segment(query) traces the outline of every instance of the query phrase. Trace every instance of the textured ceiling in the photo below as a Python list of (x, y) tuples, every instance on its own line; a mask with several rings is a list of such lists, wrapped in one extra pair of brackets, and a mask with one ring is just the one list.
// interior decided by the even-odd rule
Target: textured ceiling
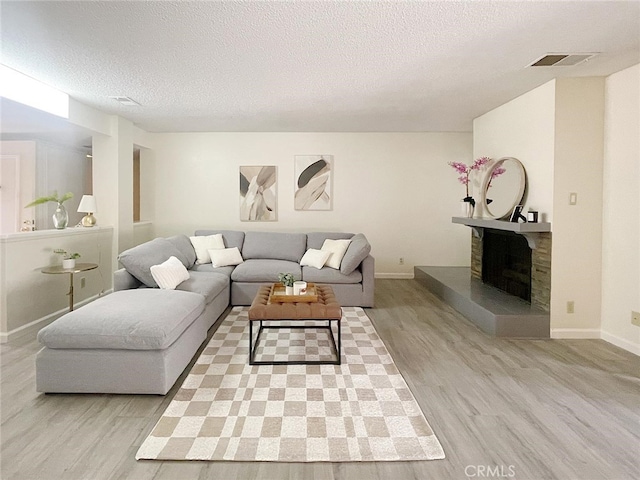
[[(388, 2), (345, 1), (251, 2), (66, 2), (0, 2), (2, 63), (63, 90), (79, 101), (109, 113), (121, 115), (147, 131), (470, 131), (475, 117), (557, 76), (606, 75), (640, 62), (640, 2), (538, 1)], [(601, 52), (593, 60), (575, 67), (524, 67), (548, 52)], [(128, 96), (142, 104), (138, 107), (122, 107), (108, 96)]]

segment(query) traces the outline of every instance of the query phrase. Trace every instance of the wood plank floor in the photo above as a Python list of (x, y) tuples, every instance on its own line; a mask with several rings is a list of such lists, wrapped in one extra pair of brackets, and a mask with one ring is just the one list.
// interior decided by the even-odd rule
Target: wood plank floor
[(601, 340), (523, 340), (490, 338), (413, 280), (376, 280), (376, 309), (366, 309), (444, 448), (447, 458), (437, 461), (324, 464), (135, 461), (135, 452), (164, 410), (178, 386), (166, 396), (102, 395), (44, 395), (36, 393), (34, 359), (39, 347), (34, 338), (0, 347), (1, 442), (0, 471), (1, 479), (80, 479), (84, 480), (121, 479), (147, 480), (216, 479), (450, 479), (485, 478), (548, 479), (640, 479), (640, 358)]

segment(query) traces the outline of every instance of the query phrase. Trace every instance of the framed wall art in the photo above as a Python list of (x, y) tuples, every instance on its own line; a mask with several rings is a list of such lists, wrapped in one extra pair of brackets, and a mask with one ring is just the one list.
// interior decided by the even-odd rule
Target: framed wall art
[(277, 221), (277, 183), (276, 166), (239, 166), (240, 213), (240, 221)]
[(294, 206), (295, 210), (332, 210), (333, 204), (333, 155), (299, 155), (294, 157), (294, 170), (295, 174), (294, 197)]

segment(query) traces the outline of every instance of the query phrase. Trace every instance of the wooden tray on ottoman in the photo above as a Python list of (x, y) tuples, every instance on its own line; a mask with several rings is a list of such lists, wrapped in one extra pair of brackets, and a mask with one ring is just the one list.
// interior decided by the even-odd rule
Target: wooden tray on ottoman
[(314, 303), (318, 301), (318, 294), (314, 283), (307, 283), (307, 292), (302, 295), (285, 295), (285, 286), (280, 283), (276, 283), (272, 286), (268, 301), (269, 304), (274, 303)]

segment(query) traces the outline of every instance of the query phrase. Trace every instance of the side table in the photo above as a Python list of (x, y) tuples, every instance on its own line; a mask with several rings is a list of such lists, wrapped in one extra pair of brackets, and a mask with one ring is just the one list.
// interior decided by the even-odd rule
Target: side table
[(69, 274), (70, 282), (70, 288), (68, 293), (69, 297), (69, 311), (73, 311), (74, 307), (74, 285), (73, 278), (74, 274), (95, 269), (98, 268), (98, 264), (92, 263), (76, 263), (75, 267), (70, 269), (64, 269), (61, 265), (49, 266), (42, 268), (40, 272), (47, 274)]

